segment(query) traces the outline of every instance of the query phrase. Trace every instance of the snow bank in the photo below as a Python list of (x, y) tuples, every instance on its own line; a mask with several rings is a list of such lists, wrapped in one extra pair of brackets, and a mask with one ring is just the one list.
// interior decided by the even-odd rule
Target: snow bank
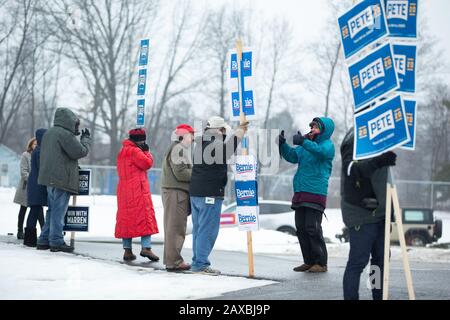
[(140, 299), (156, 300), (161, 299), (201, 299), (218, 296), (227, 292), (272, 284), (276, 282), (261, 280), (253, 280), (235, 277), (213, 276), (189, 274), (174, 274), (147, 268), (139, 268), (100, 261), (64, 253), (52, 253), (48, 251), (39, 251), (17, 245), (0, 243), (0, 299), (129, 299), (133, 300)]

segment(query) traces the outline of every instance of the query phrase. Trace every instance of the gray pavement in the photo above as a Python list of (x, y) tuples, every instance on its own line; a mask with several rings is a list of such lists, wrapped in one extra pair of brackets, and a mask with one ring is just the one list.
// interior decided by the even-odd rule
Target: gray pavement
[[(338, 300), (342, 299), (342, 281), (346, 263), (346, 259), (329, 257), (329, 272), (322, 274), (296, 273), (291, 270), (302, 262), (300, 257), (288, 255), (254, 255), (255, 269), (255, 279), (264, 279), (277, 281), (276, 284), (251, 289), (235, 291), (212, 299), (239, 300)], [(448, 264), (435, 263), (411, 262), (411, 267), (416, 296), (417, 299), (450, 299), (450, 268)], [(248, 277), (248, 258), (246, 253), (214, 250), (210, 257), (212, 267), (221, 270), (222, 275)], [(122, 250), (120, 242), (106, 243), (77, 241), (75, 247), (75, 253), (81, 255), (112, 263), (122, 263)], [(391, 265), (390, 288), (390, 300), (408, 299), (405, 278), (401, 262), (392, 261)], [(139, 256), (140, 245), (136, 243), (133, 248), (138, 258), (132, 265), (139, 267), (152, 268), (160, 270), (165, 270), (162, 263), (163, 249), (162, 244), (153, 244), (152, 250), (161, 258), (160, 262), (151, 262)], [(371, 299), (371, 295), (366, 286), (367, 275), (363, 274), (361, 280), (360, 299)], [(191, 249), (184, 249), (183, 254), (186, 261), (190, 262), (192, 255)], [(14, 237), (1, 236), (0, 241), (18, 243)]]

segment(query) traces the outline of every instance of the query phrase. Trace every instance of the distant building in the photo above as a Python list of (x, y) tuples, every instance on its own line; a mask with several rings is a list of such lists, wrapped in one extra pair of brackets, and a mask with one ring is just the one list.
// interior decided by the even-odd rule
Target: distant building
[(16, 187), (19, 182), (20, 178), (20, 155), (4, 145), (0, 144), (0, 187)]

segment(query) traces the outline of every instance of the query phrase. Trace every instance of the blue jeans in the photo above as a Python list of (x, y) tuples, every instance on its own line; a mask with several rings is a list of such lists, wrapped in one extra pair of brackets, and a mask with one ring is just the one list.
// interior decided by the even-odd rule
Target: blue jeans
[(220, 224), (220, 216), (223, 199), (215, 198), (215, 204), (207, 204), (205, 197), (190, 197), (191, 205), (193, 229), (192, 233), (193, 237), (193, 248), (192, 271), (200, 271), (211, 265), (211, 264), (208, 258), (213, 248), (219, 232)]
[(38, 240), (38, 244), (41, 245), (60, 246), (64, 244), (63, 230), (64, 224), (64, 219), (68, 208), (70, 197), (70, 193), (63, 190), (52, 187), (47, 187), (48, 197), (48, 209), (46, 214), (45, 223)]
[(378, 269), (380, 273), (371, 274), (371, 279), (373, 276), (377, 285), (372, 287), (372, 296), (374, 300), (382, 300), (383, 273), (384, 261), (384, 248), (385, 220), (375, 223), (362, 225), (357, 227), (353, 227), (349, 229), (350, 243), (350, 248), (349, 259), (345, 270), (343, 282), (344, 300), (359, 300), (359, 295), (360, 277), (362, 272), (368, 263), (371, 255), (371, 266), (376, 266), (374, 270)]
[[(141, 239), (141, 244), (142, 248), (151, 248), (151, 237), (150, 235), (148, 236), (142, 236)], [(122, 238), (123, 248), (126, 249), (132, 249), (132, 238), (124, 238), (123, 240)]]

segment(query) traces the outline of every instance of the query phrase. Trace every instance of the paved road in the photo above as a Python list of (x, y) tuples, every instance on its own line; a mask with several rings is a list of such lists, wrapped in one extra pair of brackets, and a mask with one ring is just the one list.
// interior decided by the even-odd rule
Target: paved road
[[(279, 282), (273, 285), (231, 292), (219, 297), (211, 298), (215, 300), (227, 299), (246, 300), (295, 300), (310, 299), (315, 300), (342, 299), (342, 280), (346, 262), (345, 258), (329, 258), (329, 271), (323, 274), (296, 273), (291, 270), (300, 263), (300, 258), (295, 256), (255, 255), (255, 278), (273, 280)], [(411, 266), (414, 285), (417, 299), (450, 299), (450, 268), (449, 264), (411, 262)], [(248, 262), (246, 253), (225, 251), (213, 251), (211, 258), (212, 266), (221, 270), (223, 275), (248, 277)], [(122, 256), (123, 252), (120, 243), (98, 243), (77, 241), (75, 253), (82, 255), (109, 262), (122, 262)], [(390, 299), (404, 299), (408, 298), (403, 270), (400, 262), (392, 261), (391, 269)], [(164, 270), (162, 262), (151, 262), (138, 256), (134, 264), (139, 267), (144, 267)], [(365, 281), (368, 277), (363, 275), (360, 292), (361, 299), (371, 299), (370, 292), (366, 287)], [(162, 244), (153, 244), (153, 251), (162, 258), (163, 248)], [(188, 263), (191, 258), (191, 250), (187, 249), (182, 253)], [(1, 242), (18, 242), (12, 237), (0, 237)], [(134, 243), (135, 253), (138, 253), (139, 245)]]

